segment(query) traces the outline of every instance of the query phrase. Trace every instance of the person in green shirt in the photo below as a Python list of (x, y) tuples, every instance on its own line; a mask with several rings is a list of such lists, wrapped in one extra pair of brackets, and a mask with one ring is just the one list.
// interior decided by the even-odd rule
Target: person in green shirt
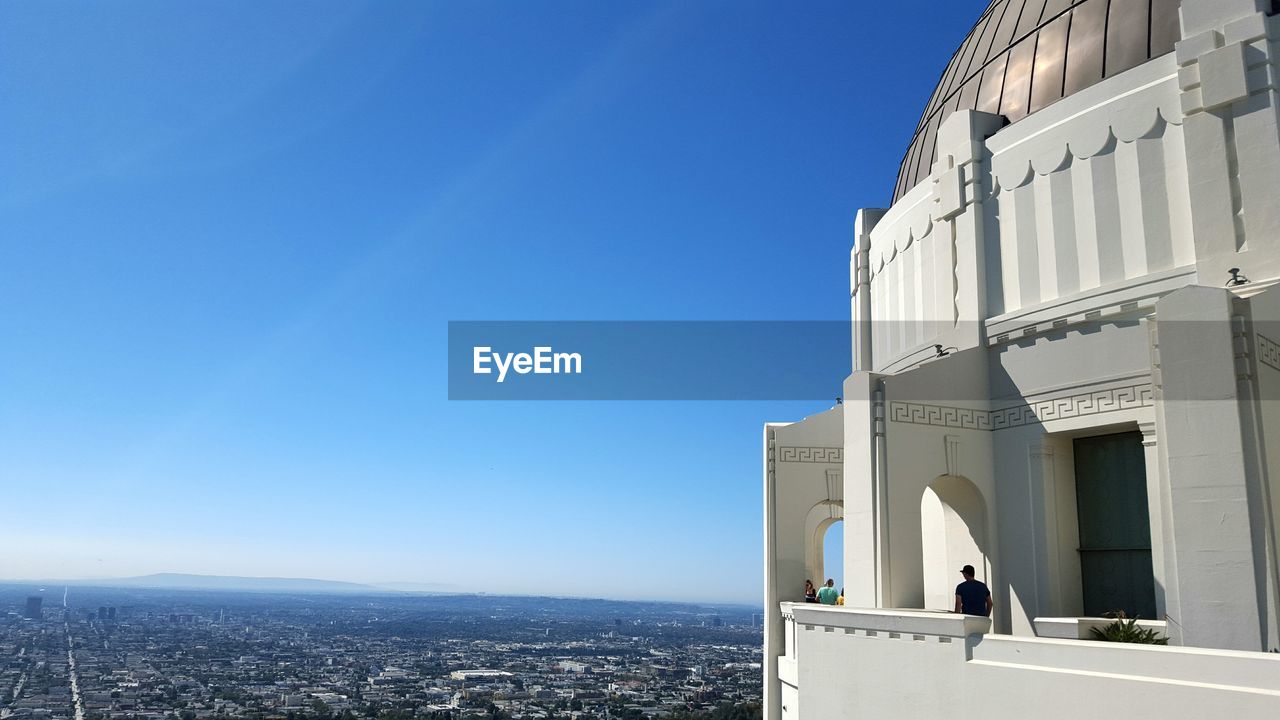
[(819, 602), (826, 605), (835, 605), (840, 594), (834, 587), (834, 579), (828, 579), (823, 587), (819, 589), (817, 594)]

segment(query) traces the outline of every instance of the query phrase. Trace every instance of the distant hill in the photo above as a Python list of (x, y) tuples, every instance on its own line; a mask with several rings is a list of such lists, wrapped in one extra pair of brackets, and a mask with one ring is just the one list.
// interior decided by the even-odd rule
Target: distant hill
[(364, 594), (397, 592), (391, 588), (348, 582), (302, 578), (220, 576), (172, 573), (159, 573), (144, 576), (75, 582), (71, 584), (89, 584), (106, 587), (167, 589), (245, 591), (256, 592), (323, 593), (359, 593)]
[(449, 594), (463, 592), (463, 588), (457, 585), (444, 583), (393, 582), (379, 582), (369, 584), (376, 588), (401, 592), (414, 593), (444, 593)]
[[(62, 587), (134, 590), (164, 590), (177, 591), (336, 595), (379, 595), (389, 599), (416, 599), (448, 603), (450, 607), (477, 601), (490, 608), (510, 603), (526, 608), (531, 602), (540, 606), (591, 604), (596, 611), (607, 612), (621, 611), (637, 606), (661, 607), (664, 612), (685, 612), (697, 614), (709, 609), (723, 609), (753, 613), (761, 612), (761, 605), (750, 603), (647, 599), (642, 600), (557, 595), (507, 594), (474, 591), (455, 584), (408, 582), (400, 581), (361, 583), (305, 578), (226, 576), (174, 573), (159, 573), (141, 576), (118, 578), (0, 579), (0, 588), (20, 588), (23, 594), (39, 593), (62, 596)], [(682, 605), (684, 610), (672, 610)]]

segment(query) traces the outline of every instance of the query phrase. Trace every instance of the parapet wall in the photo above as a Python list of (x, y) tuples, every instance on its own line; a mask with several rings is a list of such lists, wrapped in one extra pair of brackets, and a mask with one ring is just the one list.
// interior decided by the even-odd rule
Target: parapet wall
[(785, 696), (783, 718), (943, 717), (991, 720), (1036, 718), (1074, 720), (1084, 713), (1096, 717), (1162, 718), (1234, 716), (1240, 718), (1273, 717), (1280, 706), (1280, 654), (1020, 637), (985, 634), (986, 618), (908, 610), (866, 610), (783, 603), (781, 610), (789, 626), (787, 649), (792, 654), (780, 659)]

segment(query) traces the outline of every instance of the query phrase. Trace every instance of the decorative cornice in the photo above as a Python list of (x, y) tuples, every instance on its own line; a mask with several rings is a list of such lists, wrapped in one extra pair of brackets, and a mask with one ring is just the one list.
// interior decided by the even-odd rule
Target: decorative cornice
[(843, 459), (843, 449), (839, 447), (813, 447), (781, 446), (777, 448), (777, 462), (819, 463), (827, 463), (832, 464), (841, 463)]
[(979, 430), (997, 430), (1062, 419), (1078, 417), (1153, 405), (1153, 393), (1150, 383), (1144, 383), (1052, 398), (990, 411), (968, 408), (896, 401), (890, 402), (890, 417), (893, 422)]
[(1119, 144), (1129, 144), (1142, 139), (1162, 136), (1170, 126), (1181, 126), (1183, 117), (1178, 82), (1178, 68), (1172, 57), (1163, 56), (1140, 65), (1123, 74), (1124, 79), (1097, 84), (1057, 103), (1050, 112), (1036, 113), (1015, 125), (1013, 131), (996, 134), (986, 144), (991, 153), (989, 189), (994, 196), (1026, 185), (1036, 177), (1064, 170), (1078, 161), (1113, 153)]

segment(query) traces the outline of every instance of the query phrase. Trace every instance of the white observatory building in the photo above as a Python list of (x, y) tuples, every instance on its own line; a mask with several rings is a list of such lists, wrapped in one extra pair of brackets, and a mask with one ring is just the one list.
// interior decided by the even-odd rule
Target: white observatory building
[[(765, 720), (829, 720), (864, 717), (1077, 718), (1084, 711), (1103, 717), (1280, 717), (1280, 641), (1280, 13), (1280, 2), (1250, 0), (993, 0), (952, 57), (929, 99), (902, 162), (890, 208), (858, 210), (850, 266), (854, 346), (842, 405), (799, 422), (765, 425)], [(845, 606), (805, 604), (804, 581), (823, 582), (824, 532), (842, 520)], [(992, 589), (992, 618), (951, 613), (960, 567), (968, 563)], [(1089, 638), (1116, 610), (1169, 638), (1169, 646), (1101, 642)]]

